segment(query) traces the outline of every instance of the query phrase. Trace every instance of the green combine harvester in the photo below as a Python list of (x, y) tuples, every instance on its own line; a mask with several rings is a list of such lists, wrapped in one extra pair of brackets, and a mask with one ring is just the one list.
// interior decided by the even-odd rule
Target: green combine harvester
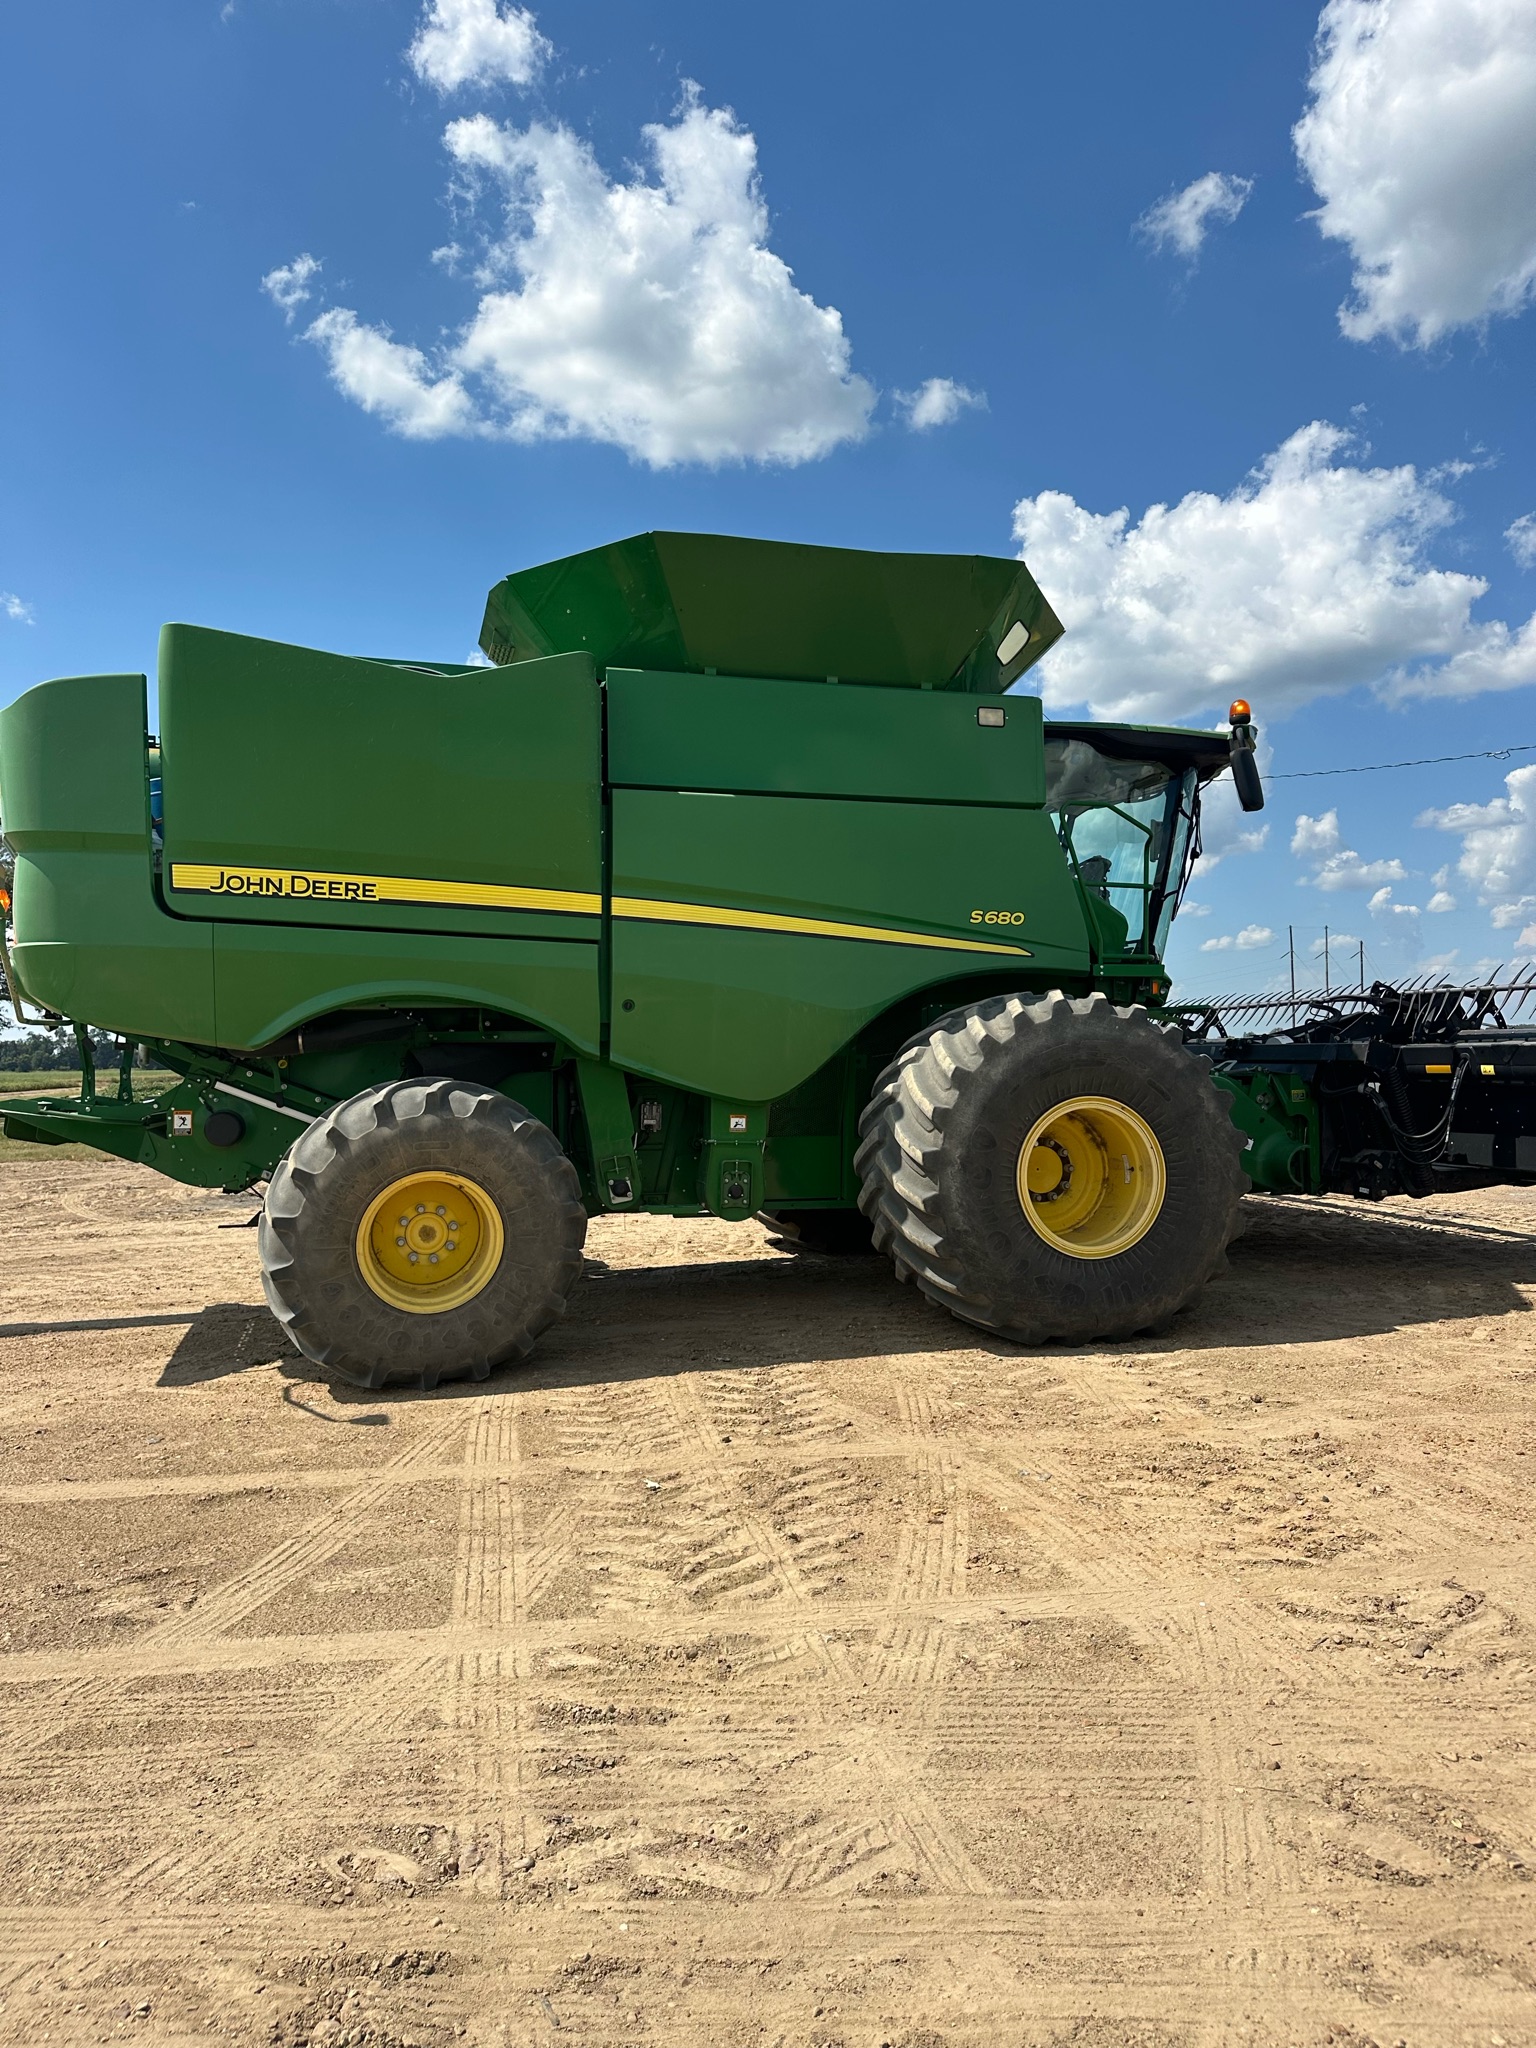
[[(1246, 705), (1226, 733), (1043, 721), (1039, 699), (1009, 691), (1062, 628), (1021, 561), (876, 553), (657, 532), (509, 576), (490, 592), (480, 644), (494, 666), (352, 658), (180, 624), (160, 638), (158, 737), (148, 734), (144, 675), (79, 676), (40, 684), (0, 714), (0, 815), (17, 863), (8, 971), (13, 992), (77, 1034), (84, 1059), (79, 1099), (5, 1101), (4, 1133), (46, 1145), (79, 1140), (199, 1186), (266, 1190), (259, 1242), (269, 1304), (301, 1352), (341, 1377), (371, 1387), (485, 1374), (526, 1354), (577, 1284), (588, 1217), (608, 1212), (765, 1219), (788, 1249), (882, 1252), (936, 1304), (1016, 1342), (1116, 1338), (1165, 1324), (1220, 1266), (1243, 1191), (1323, 1185), (1316, 1106), (1261, 1061), (1217, 1075), (1168, 1013), (1164, 947), (1197, 846), (1201, 787), (1230, 767), (1246, 809), (1262, 805)], [(136, 1049), (179, 1079), (153, 1100), (132, 1099)], [(117, 1084), (92, 1070), (89, 1026), (122, 1039)]]

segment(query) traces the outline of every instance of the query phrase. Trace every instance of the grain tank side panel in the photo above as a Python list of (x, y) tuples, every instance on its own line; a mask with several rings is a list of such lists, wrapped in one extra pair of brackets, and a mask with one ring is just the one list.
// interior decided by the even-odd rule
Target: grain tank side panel
[(212, 933), (165, 915), (154, 892), (146, 746), (146, 684), (143, 675), (68, 677), (38, 685), (0, 712), (0, 820), (16, 853), (13, 955), (19, 980), (31, 999), (81, 1021), (135, 1036), (206, 1039), (214, 1037)]
[[(614, 786), (880, 798), (901, 801), (1040, 806), (1045, 796), (1042, 706), (1035, 696), (975, 695), (870, 686), (831, 689), (816, 683), (608, 669), (609, 775)], [(982, 710), (1000, 723), (980, 723)]]

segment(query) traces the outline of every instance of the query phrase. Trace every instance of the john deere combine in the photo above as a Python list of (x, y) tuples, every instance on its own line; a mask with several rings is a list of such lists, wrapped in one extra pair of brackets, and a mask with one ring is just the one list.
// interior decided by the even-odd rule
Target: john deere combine
[[(491, 591), (480, 643), (494, 666), (350, 658), (179, 624), (162, 633), (157, 737), (149, 734), (142, 674), (66, 678), (37, 686), (0, 714), (0, 815), (16, 857), (11, 987), (78, 1035), (86, 1059), (79, 1099), (5, 1102), (4, 1132), (45, 1144), (80, 1139), (193, 1184), (266, 1190), (260, 1244), (269, 1303), (302, 1352), (367, 1386), (476, 1375), (524, 1355), (576, 1284), (587, 1218), (610, 1211), (768, 1219), (791, 1247), (878, 1249), (937, 1303), (1021, 1342), (1119, 1336), (1160, 1324), (1193, 1299), (1221, 1259), (1243, 1188), (1309, 1186), (1309, 1113), (1261, 1071), (1219, 1085), (1167, 1015), (1163, 949), (1196, 843), (1201, 785), (1231, 766), (1247, 808), (1261, 805), (1245, 706), (1231, 733), (1043, 722), (1039, 699), (1009, 690), (1062, 629), (1020, 561), (881, 554), (658, 532), (510, 576)], [(153, 1101), (131, 1099), (135, 1048), (180, 1078)], [(92, 1072), (88, 1026), (122, 1038), (118, 1085)]]

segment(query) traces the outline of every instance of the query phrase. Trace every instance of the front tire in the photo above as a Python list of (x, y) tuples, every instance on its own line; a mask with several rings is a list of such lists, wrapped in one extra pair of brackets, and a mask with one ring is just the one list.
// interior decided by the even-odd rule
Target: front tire
[(1241, 1140), (1205, 1061), (1185, 1051), (1175, 1026), (1156, 1024), (1141, 1007), (1117, 1009), (1102, 994), (1071, 1000), (1060, 995), (997, 998), (951, 1014), (907, 1046), (881, 1077), (861, 1121), (860, 1206), (901, 1277), (962, 1319), (1019, 1343), (1116, 1339), (1161, 1326), (1196, 1298), (1224, 1258), (1247, 1182), (1241, 1170)]
[(586, 1222), (575, 1169), (548, 1128), (507, 1097), (474, 1083), (427, 1077), (366, 1089), (309, 1127), (282, 1161), (269, 1184), (258, 1237), (267, 1303), (301, 1352), (341, 1380), (375, 1389), (393, 1383), (430, 1388), (449, 1378), (476, 1378), (527, 1355), (541, 1331), (559, 1316), (581, 1271)]

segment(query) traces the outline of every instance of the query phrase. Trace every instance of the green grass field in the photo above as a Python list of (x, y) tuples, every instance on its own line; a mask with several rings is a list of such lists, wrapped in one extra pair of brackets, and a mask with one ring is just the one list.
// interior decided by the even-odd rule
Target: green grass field
[[(31, 1071), (0, 1072), (0, 1095), (35, 1095), (49, 1093), (78, 1093), (80, 1077), (78, 1071), (51, 1069)], [(133, 1090), (136, 1100), (158, 1093), (178, 1078), (170, 1072), (136, 1068), (133, 1072)], [(116, 1094), (117, 1070), (97, 1068), (97, 1089), (100, 1094)]]

